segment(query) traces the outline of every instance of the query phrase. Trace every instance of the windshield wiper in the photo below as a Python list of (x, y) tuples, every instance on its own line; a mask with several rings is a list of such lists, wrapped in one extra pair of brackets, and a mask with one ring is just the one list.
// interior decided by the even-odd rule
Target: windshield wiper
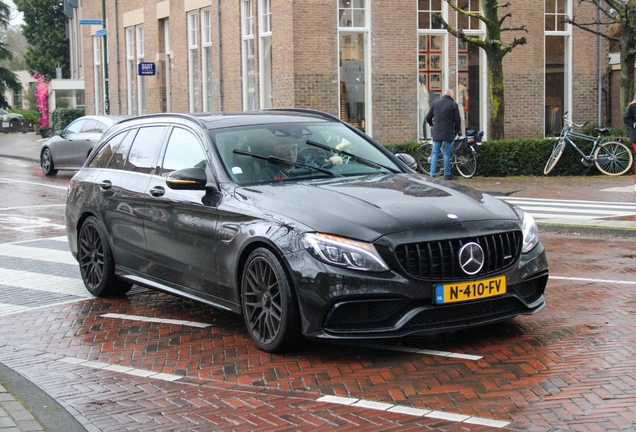
[(316, 142), (308, 139), (305, 143), (310, 146), (317, 147), (330, 152), (335, 153), (346, 156), (354, 160), (370, 167), (378, 169), (382, 168), (393, 173), (401, 172), (386, 166), (356, 155), (345, 150), (340, 150), (336, 148), (333, 148), (327, 145)]
[(284, 166), (288, 165), (292, 165), (297, 168), (306, 168), (315, 170), (329, 175), (333, 177), (342, 177), (342, 176), (327, 169), (307, 164), (297, 162), (293, 162), (290, 160), (281, 158), (273, 155), (265, 156), (237, 149), (234, 149), (232, 153), (244, 155), (267, 161), (274, 164)]

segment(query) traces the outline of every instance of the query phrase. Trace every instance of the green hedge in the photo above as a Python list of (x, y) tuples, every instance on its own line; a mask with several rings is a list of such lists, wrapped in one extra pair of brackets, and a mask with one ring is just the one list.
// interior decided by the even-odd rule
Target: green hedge
[[(542, 176), (544, 168), (555, 142), (553, 138), (543, 139), (516, 139), (484, 142), (478, 155), (477, 170), (476, 175), (490, 177), (523, 176)], [(581, 156), (572, 146), (568, 145), (557, 165), (549, 175), (554, 176), (579, 175), (596, 175), (601, 174), (594, 165), (589, 169), (581, 163)], [(411, 142), (390, 144), (384, 146), (393, 153), (410, 153), (414, 158), (421, 143)], [(593, 143), (588, 141), (575, 140), (578, 147), (587, 155), (591, 150)], [(623, 140), (631, 150), (632, 146), (627, 140)], [(633, 175), (633, 171), (629, 170), (626, 175)]]
[(53, 132), (63, 130), (67, 126), (74, 120), (85, 115), (85, 110), (80, 108), (58, 108), (53, 111), (51, 118), (51, 128)]
[(33, 123), (37, 122), (40, 117), (40, 115), (37, 111), (24, 109), (10, 109), (9, 112), (12, 112), (20, 114), (24, 116), (25, 120), (25, 122), (29, 123)]

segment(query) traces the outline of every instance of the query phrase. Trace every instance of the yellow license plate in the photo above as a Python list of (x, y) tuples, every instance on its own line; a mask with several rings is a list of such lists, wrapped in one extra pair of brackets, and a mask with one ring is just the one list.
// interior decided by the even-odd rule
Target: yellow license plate
[(434, 304), (440, 304), (467, 301), (500, 295), (506, 293), (506, 279), (504, 275), (496, 278), (466, 282), (441, 285), (434, 286), (435, 291)]

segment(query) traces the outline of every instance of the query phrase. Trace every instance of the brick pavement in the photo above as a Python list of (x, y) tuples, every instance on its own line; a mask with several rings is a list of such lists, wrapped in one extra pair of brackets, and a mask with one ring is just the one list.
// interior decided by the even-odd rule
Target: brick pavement
[[(491, 426), (396, 412), (395, 408), (431, 410), (459, 416), (510, 422), (505, 430), (555, 431), (636, 430), (635, 315), (633, 288), (636, 283), (633, 242), (629, 237), (577, 233), (544, 232), (542, 236), (551, 265), (551, 278), (547, 290), (548, 308), (539, 314), (476, 329), (427, 337), (385, 342), (392, 347), (449, 351), (479, 356), (478, 361), (386, 349), (317, 342), (305, 345), (291, 355), (270, 355), (257, 350), (249, 340), (239, 317), (171, 296), (141, 289), (124, 298), (87, 300), (0, 317), (0, 362), (12, 367), (57, 400), (88, 430), (312, 430), (316, 428), (347, 430), (492, 430)], [(626, 176), (618, 178), (608, 177), (481, 179), (457, 180), (461, 184), (514, 196), (635, 202), (636, 194), (602, 190), (632, 186), (633, 178)], [(144, 322), (103, 316), (108, 313), (204, 322), (212, 326), (200, 329), (176, 323)], [(326, 394), (359, 400), (351, 406), (317, 401)], [(38, 238), (53, 234), (45, 228), (17, 235), (11, 239)], [(65, 194), (54, 189), (40, 197), (42, 203), (56, 203)], [(173, 381), (145, 376), (152, 372), (180, 377)], [(129, 373), (102, 368), (105, 364), (125, 367)], [(64, 184), (65, 179), (41, 178), (53, 185)], [(0, 227), (2, 242), (9, 241), (6, 227)], [(373, 402), (386, 404), (383, 410), (369, 409)], [(69, 363), (69, 359), (94, 361), (88, 364)], [(12, 193), (21, 194), (20, 186), (12, 185)], [(50, 218), (54, 224), (61, 220), (59, 215)]]

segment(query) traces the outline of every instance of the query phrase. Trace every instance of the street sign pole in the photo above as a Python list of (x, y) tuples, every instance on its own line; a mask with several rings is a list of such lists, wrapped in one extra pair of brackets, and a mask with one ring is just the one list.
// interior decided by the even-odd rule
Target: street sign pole
[[(103, 37), (103, 59), (104, 81), (104, 90), (105, 94), (104, 103), (104, 108), (105, 114), (110, 115), (109, 98), (109, 88), (108, 67), (107, 58), (108, 60), (107, 47), (107, 37), (106, 33)], [(104, 29), (106, 29), (106, 17), (105, 0), (102, 0), (102, 4), (103, 20), (102, 24)]]

